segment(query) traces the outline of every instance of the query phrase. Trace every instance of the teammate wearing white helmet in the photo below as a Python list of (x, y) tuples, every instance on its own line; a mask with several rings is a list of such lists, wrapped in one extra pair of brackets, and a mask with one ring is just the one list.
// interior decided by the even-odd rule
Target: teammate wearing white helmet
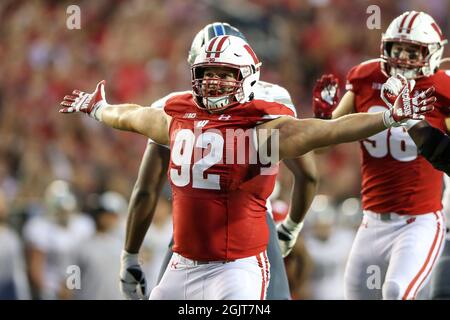
[[(400, 94), (405, 85), (409, 85), (415, 98), (426, 94), (428, 88), (434, 87), (437, 100), (434, 111), (427, 114), (424, 121), (408, 121), (405, 126), (393, 127), (360, 142), (362, 154), (362, 197), (364, 216), (353, 245), (347, 265), (345, 276), (345, 296), (349, 299), (414, 299), (429, 279), (443, 248), (445, 228), (441, 199), (442, 185), (442, 172), (435, 170), (427, 160), (435, 147), (424, 145), (423, 140), (425, 135), (417, 133), (419, 128), (427, 127), (442, 134), (447, 130), (446, 120), (450, 113), (450, 73), (439, 69), (445, 40), (440, 29), (432, 17), (422, 12), (411, 11), (404, 13), (392, 21), (387, 30), (382, 36), (381, 59), (367, 61), (351, 69), (347, 77), (346, 93), (335, 110), (337, 103), (335, 91), (329, 90), (335, 80), (330, 76), (321, 79), (315, 89), (314, 107), (316, 116), (322, 119), (324, 114), (335, 119), (351, 113), (370, 113), (386, 110)], [(335, 100), (328, 104), (327, 98), (331, 94)]]

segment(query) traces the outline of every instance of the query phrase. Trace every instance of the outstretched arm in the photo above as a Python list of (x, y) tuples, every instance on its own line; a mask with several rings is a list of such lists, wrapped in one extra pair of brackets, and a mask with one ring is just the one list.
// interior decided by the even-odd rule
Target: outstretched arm
[(109, 126), (117, 129), (139, 133), (148, 137), (160, 144), (168, 145), (169, 141), (168, 128), (169, 128), (170, 118), (163, 110), (154, 108), (143, 107), (139, 105), (131, 104), (121, 104), (119, 105), (109, 105), (102, 109), (101, 121)]
[[(424, 119), (422, 114), (432, 110), (436, 98), (432, 95), (435, 89), (431, 88), (414, 98), (410, 96), (410, 88), (411, 84), (405, 81), (394, 101), (392, 107), (384, 112), (374, 113), (364, 113), (347, 115), (334, 120), (330, 120), (310, 119), (300, 120), (289, 117), (282, 117), (263, 124), (258, 126), (258, 130), (277, 130), (279, 137), (279, 159), (295, 158), (312, 150), (330, 145), (360, 140), (371, 136), (387, 128), (400, 125), (409, 119)], [(259, 141), (260, 144), (265, 141)]]
[[(387, 127), (383, 120), (383, 112), (368, 114), (353, 114), (341, 117), (335, 120), (330, 120), (310, 119), (300, 120), (286, 117), (271, 121), (274, 129), (278, 129), (280, 142), (279, 153), (280, 159), (288, 159), (297, 157), (315, 149), (346, 142), (357, 141), (373, 135), (383, 130)], [(283, 143), (283, 141), (289, 141), (289, 143)]]
[(143, 107), (135, 104), (125, 104), (111, 105), (106, 102), (104, 89), (105, 81), (103, 80), (97, 84), (95, 91), (89, 94), (78, 90), (74, 90), (71, 95), (66, 95), (61, 103), (63, 107), (60, 111), (62, 113), (73, 113), (80, 112), (88, 114), (91, 117), (109, 126), (117, 129), (135, 132), (144, 135), (161, 144), (169, 144), (169, 139), (168, 130), (170, 122), (170, 117), (161, 109)]

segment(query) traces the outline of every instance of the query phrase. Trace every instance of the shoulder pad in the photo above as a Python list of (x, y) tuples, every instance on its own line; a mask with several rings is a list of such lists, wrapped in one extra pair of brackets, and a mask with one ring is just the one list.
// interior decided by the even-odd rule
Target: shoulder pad
[(348, 72), (347, 76), (346, 89), (354, 91), (357, 90), (358, 82), (364, 79), (364, 80), (376, 72), (381, 72), (381, 67), (380, 65), (381, 59), (373, 59), (362, 62), (360, 65), (355, 66)]
[(283, 105), (290, 109), (293, 112), (295, 117), (297, 117), (296, 109), (293, 103), (290, 95), (288, 91), (283, 87), (278, 85), (263, 81), (259, 81), (255, 89), (255, 100), (263, 100), (269, 102), (275, 102)]
[(150, 107), (156, 108), (160, 108), (160, 109), (164, 108), (165, 105), (167, 100), (177, 95), (181, 95), (186, 94), (191, 92), (189, 91), (180, 91), (178, 92), (173, 92), (153, 102)]

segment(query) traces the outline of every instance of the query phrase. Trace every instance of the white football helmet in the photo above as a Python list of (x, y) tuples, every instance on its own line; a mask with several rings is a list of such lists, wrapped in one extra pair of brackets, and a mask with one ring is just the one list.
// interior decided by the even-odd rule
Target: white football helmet
[[(261, 63), (252, 49), (243, 39), (235, 36), (226, 35), (213, 38), (203, 46), (201, 51), (196, 58), (191, 68), (193, 92), (197, 104), (200, 108), (205, 109), (212, 113), (217, 113), (237, 103), (242, 103), (250, 101), (254, 98), (254, 90), (256, 85), (259, 80)], [(212, 68), (214, 67), (222, 68), (227, 67), (236, 71), (236, 80), (232, 81), (216, 78), (213, 80), (204, 80), (203, 75), (206, 68)]]
[[(414, 79), (423, 76), (430, 76), (434, 74), (440, 65), (443, 52), (443, 46), (448, 42), (444, 38), (441, 30), (432, 17), (424, 12), (408, 11), (393, 20), (382, 37), (381, 52), (381, 57), (382, 61), (381, 66), (383, 72), (388, 76), (393, 76), (399, 72), (408, 79)], [(391, 50), (394, 43), (406, 43), (419, 46), (421, 54), (421, 58), (417, 59), (401, 59), (396, 57), (392, 57)]]
[(194, 38), (190, 48), (187, 60), (190, 66), (194, 63), (197, 56), (201, 51), (202, 47), (213, 38), (218, 36), (227, 35), (231, 35), (236, 36), (242, 39), (247, 42), (245, 36), (235, 27), (227, 23), (223, 22), (215, 22), (205, 26), (205, 27), (198, 32)]

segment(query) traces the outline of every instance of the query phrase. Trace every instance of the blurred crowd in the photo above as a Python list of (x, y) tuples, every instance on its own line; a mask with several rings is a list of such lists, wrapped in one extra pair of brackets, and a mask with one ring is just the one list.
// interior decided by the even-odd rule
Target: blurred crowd
[[(343, 93), (346, 73), (353, 66), (365, 60), (378, 57), (381, 33), (393, 18), (408, 9), (423, 10), (435, 18), (446, 36), (450, 35), (448, 17), (450, 8), (447, 0), (380, 1), (310, 0), (229, 0), (225, 1), (201, 0), (117, 0), (77, 1), (81, 15), (81, 29), (67, 29), (66, 21), (70, 15), (66, 10), (74, 1), (37, 1), (5, 0), (0, 5), (0, 298), (41, 299), (121, 299), (118, 289), (119, 255), (123, 245), (127, 204), (147, 141), (144, 137), (107, 128), (86, 117), (59, 115), (58, 110), (60, 99), (75, 88), (90, 91), (100, 79), (107, 79), (106, 94), (109, 103), (130, 102), (146, 105), (171, 92), (190, 89), (190, 71), (186, 59), (193, 37), (204, 25), (216, 21), (228, 22), (242, 30), (263, 63), (261, 79), (282, 85), (290, 91), (300, 117), (311, 117), (310, 105), (312, 86), (322, 73), (336, 73)], [(358, 143), (338, 146), (317, 156), (320, 178), (319, 195), (315, 201), (298, 245), (286, 261), (293, 297), (297, 299), (342, 299), (343, 269), (360, 216), (360, 176)], [(144, 244), (143, 255), (151, 285), (155, 283), (161, 260), (171, 236), (170, 191), (167, 187), (160, 200), (154, 222)], [(278, 181), (280, 192), (273, 198), (274, 206), (281, 216), (287, 212), (292, 177), (283, 167)], [(368, 6), (374, 4), (381, 8), (381, 29), (369, 29), (366, 24)], [(77, 270), (67, 270), (70, 265), (78, 266), (85, 276), (80, 290), (68, 290), (68, 280)], [(111, 281), (98, 283), (98, 272)]]

